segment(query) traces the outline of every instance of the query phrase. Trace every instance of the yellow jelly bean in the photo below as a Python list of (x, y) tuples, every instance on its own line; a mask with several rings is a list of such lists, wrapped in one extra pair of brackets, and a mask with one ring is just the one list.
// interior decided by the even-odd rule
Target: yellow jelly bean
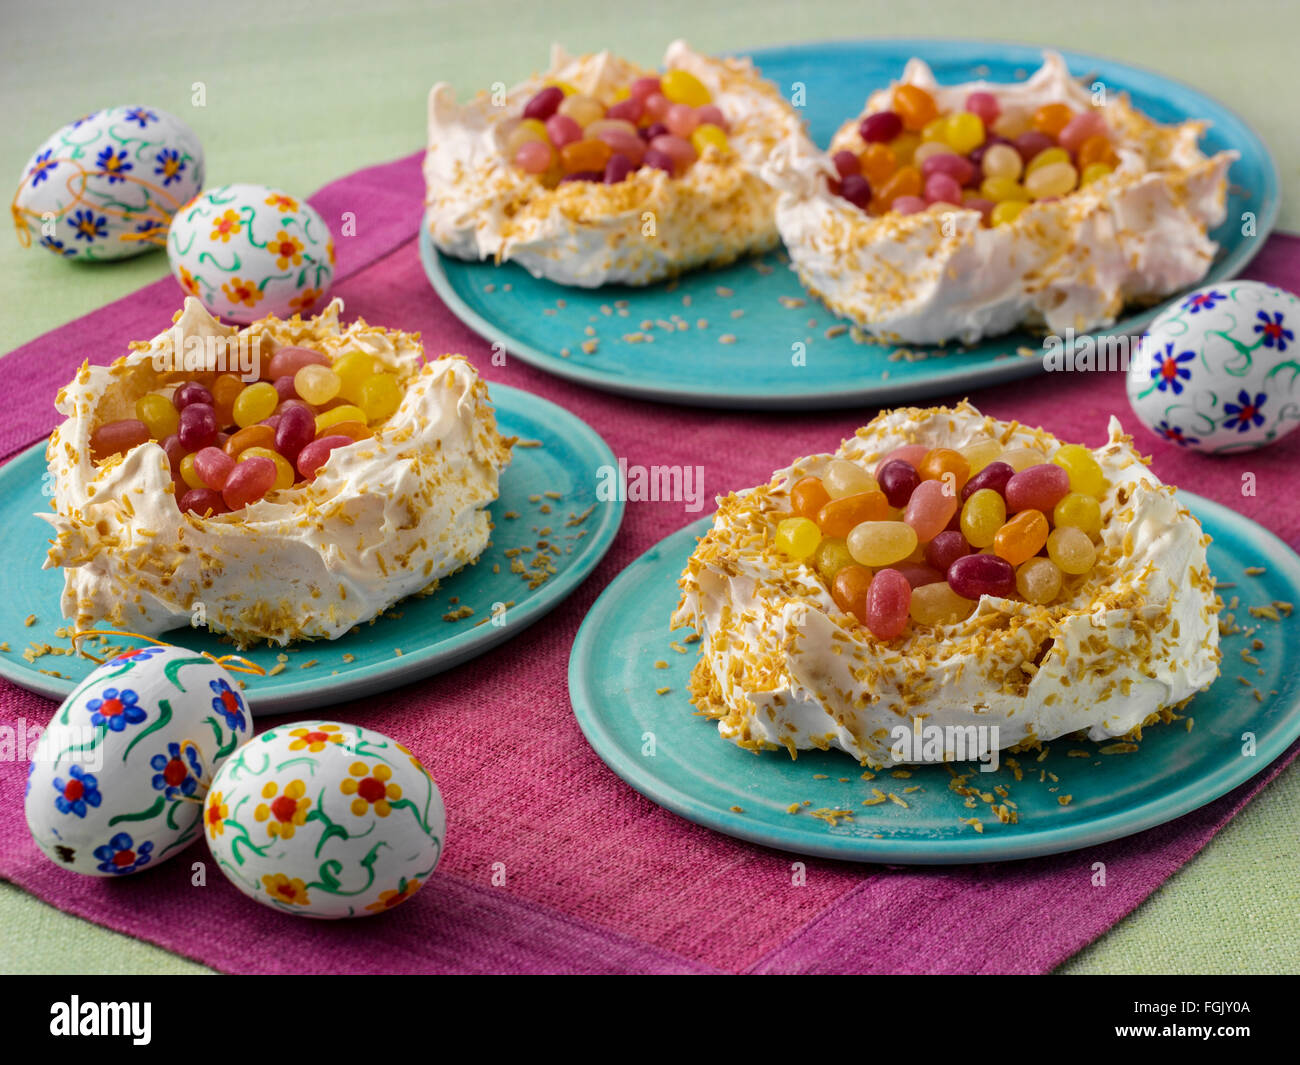
[(835, 576), (844, 566), (853, 564), (853, 557), (849, 554), (845, 540), (837, 537), (825, 537), (819, 543), (813, 555), (813, 563), (818, 572), (828, 584), (833, 581)]
[(339, 393), (342, 383), (341, 379), (337, 373), (328, 367), (315, 364), (309, 364), (299, 369), (294, 377), (294, 387), (299, 397), (313, 405), (323, 405), (336, 397)]
[(989, 147), (982, 157), (981, 167), (985, 178), (999, 177), (1017, 181), (1023, 172), (1023, 162), (1019, 153), (1009, 145), (998, 143)]
[(998, 460), (1009, 464), (1017, 473), (1032, 466), (1048, 462), (1046, 455), (1041, 451), (1035, 448), (1021, 446), (1009, 449), (1000, 456)]
[(257, 456), (271, 460), (276, 467), (276, 479), (271, 490), (278, 490), (290, 487), (295, 481), (296, 475), (294, 469), (282, 455), (272, 449), (255, 446), (242, 450), (237, 457), (236, 462), (242, 462), (250, 457)]
[(1102, 163), (1092, 163), (1084, 168), (1079, 180), (1080, 188), (1107, 176), (1113, 172), (1114, 168), (1108, 164)]
[(340, 395), (351, 404), (359, 402), (361, 395), (361, 386), (365, 380), (382, 370), (378, 360), (368, 353), (360, 351), (353, 351), (339, 358), (333, 365), (333, 369), (340, 379)]
[(1028, 206), (1026, 202), (1018, 200), (1008, 200), (996, 204), (990, 215), (991, 222), (994, 226), (1012, 223)]
[(360, 406), (365, 413), (367, 422), (373, 423), (384, 420), (394, 413), (400, 405), (402, 398), (402, 391), (396, 377), (388, 373), (380, 373), (369, 378), (362, 384)]
[(1100, 504), (1094, 496), (1074, 492), (1070, 492), (1057, 503), (1053, 511), (1053, 523), (1058, 528), (1069, 526), (1079, 528), (1095, 539), (1100, 535), (1101, 525)]
[(943, 139), (960, 155), (965, 155), (984, 143), (986, 135), (983, 122), (978, 115), (965, 111), (952, 114), (946, 118)]
[(788, 556), (797, 560), (807, 559), (814, 554), (822, 539), (822, 534), (816, 523), (805, 517), (792, 517), (778, 523), (775, 544), (776, 548)]
[(820, 479), (831, 500), (880, 490), (877, 481), (864, 469), (855, 463), (836, 458), (828, 463)]
[(605, 109), (600, 102), (589, 96), (581, 94), (573, 94), (566, 97), (558, 106), (557, 112), (573, 119), (580, 126), (584, 128), (592, 122), (604, 117)]
[(523, 144), (533, 141), (549, 143), (549, 139), (545, 126), (539, 119), (523, 119), (507, 135), (504, 146), (506, 157), (512, 160), (518, 150)]
[(896, 169), (911, 165), (914, 160), (914, 155), (921, 142), (920, 136), (912, 131), (905, 131), (888, 144), (896, 161)]
[(729, 143), (726, 133), (716, 125), (709, 123), (704, 123), (697, 127), (691, 135), (690, 140), (697, 153), (703, 155), (706, 147), (712, 147), (725, 154), (729, 149)]
[(179, 470), (183, 481), (191, 488), (203, 488), (208, 487), (194, 468), (194, 452), (183, 456), (179, 465)]
[(712, 102), (712, 97), (708, 89), (693, 75), (683, 69), (672, 69), (665, 72), (660, 79), (661, 91), (671, 102), (685, 104), (694, 107), (699, 107)]
[(162, 394), (153, 393), (140, 397), (135, 404), (136, 417), (146, 425), (151, 437), (156, 440), (162, 440), (176, 432), (179, 425), (179, 412), (171, 400)]
[(316, 435), (319, 436), (323, 430), (331, 426), (347, 422), (358, 422), (363, 424), (367, 422), (366, 414), (360, 407), (353, 405), (343, 405), (318, 414), (316, 418)]
[(980, 189), (983, 196), (996, 204), (1007, 201), (1027, 201), (1029, 197), (1022, 186), (1013, 179), (1005, 177), (986, 177), (981, 184)]
[(275, 388), (271, 383), (263, 381), (250, 385), (241, 391), (234, 401), (232, 414), (236, 425), (243, 428), (259, 423), (271, 415), (279, 403), (279, 396)]
[(1016, 572), (1016, 586), (1021, 597), (1033, 604), (1043, 605), (1052, 602), (1059, 594), (1062, 584), (1062, 575), (1060, 569), (1051, 560), (1040, 557), (1034, 557), (1020, 565)]
[(954, 592), (946, 580), (913, 588), (908, 612), (915, 623), (931, 625), (954, 624), (968, 617), (977, 605), (975, 600), (967, 599)]
[(1041, 151), (1031, 159), (1024, 171), (1026, 177), (1037, 170), (1046, 166), (1058, 163), (1070, 163), (1070, 155), (1064, 148), (1052, 147)]
[(566, 97), (578, 94), (577, 88), (570, 83), (560, 80), (554, 80), (547, 83), (548, 86), (559, 87)]
[(1052, 457), (1052, 463), (1065, 469), (1069, 476), (1071, 492), (1097, 497), (1101, 496), (1105, 489), (1105, 478), (1101, 467), (1087, 447), (1076, 444), (1067, 444), (1058, 449)]
[(1037, 169), (1026, 175), (1024, 186), (1027, 193), (1034, 198), (1057, 197), (1066, 195), (1076, 187), (1078, 176), (1077, 170), (1070, 163), (1054, 163)]
[(962, 507), (960, 522), (962, 534), (974, 548), (983, 548), (993, 545), (997, 532), (1006, 523), (1006, 506), (1002, 495), (994, 489), (986, 488), (973, 492)]
[(1048, 536), (1046, 545), (1050, 560), (1065, 573), (1073, 575), (1083, 574), (1092, 569), (1096, 560), (1096, 549), (1087, 533), (1080, 529), (1070, 526), (1064, 526), (1055, 530)]
[(946, 143), (946, 135), (947, 121), (946, 116), (940, 116), (926, 123), (920, 130), (921, 141), (925, 143), (932, 142), (939, 142)]
[(958, 449), (969, 464), (972, 477), (992, 462), (998, 459), (1002, 452), (1002, 445), (992, 438), (985, 438)]
[(861, 565), (869, 567), (883, 567), (899, 562), (909, 557), (919, 547), (915, 530), (910, 525), (900, 521), (868, 521), (860, 524), (851, 531), (847, 539), (847, 547), (854, 560)]

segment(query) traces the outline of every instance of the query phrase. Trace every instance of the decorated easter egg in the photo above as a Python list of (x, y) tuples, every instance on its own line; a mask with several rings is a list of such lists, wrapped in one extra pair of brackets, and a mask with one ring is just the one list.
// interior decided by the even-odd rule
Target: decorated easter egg
[(268, 315), (284, 317), (307, 312), (327, 293), (334, 273), (335, 250), (331, 233), (320, 214), (305, 202), (278, 189), (260, 185), (234, 184), (208, 191), (180, 210), (172, 221), (166, 244), (172, 272), (186, 292), (200, 299), (210, 312), (221, 318), (245, 324)]
[(433, 871), (440, 859), (445, 833), (445, 810), (435, 781), (406, 747), (379, 733), (356, 725), (312, 721), (277, 725), (237, 751), (218, 773), (206, 798), (204, 820), (209, 846), (220, 868), (245, 895), (282, 912), (319, 919), (379, 914), (411, 898)]
[(1300, 421), (1300, 299), (1286, 291), (1256, 281), (1229, 281), (1194, 291), (1157, 316), (1128, 367), (1127, 390), (1132, 407), (1144, 425), (1173, 444), (1216, 454), (1258, 448), (1288, 434)]
[(235, 749), (251, 735), (251, 716), (233, 677), (213, 660), (182, 648), (152, 646), (126, 652), (96, 669), (61, 705), (40, 738), (29, 770), (25, 806), (29, 828), (40, 849), (58, 864), (76, 872), (96, 876), (119, 876), (141, 872), (179, 853), (202, 834), (202, 800), (214, 774)]
[(195, 134), (179, 119), (158, 108), (122, 105), (94, 112), (58, 130), (41, 145), (25, 165), (12, 209), (20, 240), (26, 246), (35, 243), (62, 257), (95, 260), (119, 259), (162, 246), (173, 214), (200, 191), (203, 181), (203, 151)]

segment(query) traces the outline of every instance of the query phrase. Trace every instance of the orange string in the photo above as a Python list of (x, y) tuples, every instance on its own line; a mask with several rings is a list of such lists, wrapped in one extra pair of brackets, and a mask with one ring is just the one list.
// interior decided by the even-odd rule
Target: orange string
[[(262, 676), (266, 675), (265, 669), (243, 656), (231, 654), (218, 657), (206, 652), (196, 652), (232, 672), (245, 673)], [(171, 647), (179, 646), (149, 636), (128, 631), (118, 630), (90, 629), (74, 631), (71, 636), (74, 646), (79, 639), (86, 636), (122, 636), (147, 641), (158, 646)]]

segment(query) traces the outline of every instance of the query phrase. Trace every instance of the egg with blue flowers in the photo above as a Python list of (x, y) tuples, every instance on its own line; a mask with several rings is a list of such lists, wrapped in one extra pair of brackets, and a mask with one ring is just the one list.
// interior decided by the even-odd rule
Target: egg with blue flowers
[(203, 801), (211, 781), (228, 757), (252, 734), (251, 714), (236, 680), (216, 661), (183, 648), (151, 646), (127, 651), (98, 666), (60, 706), (39, 739), (30, 765), (25, 802), (26, 818), (35, 843), (53, 862), (73, 872), (100, 877), (121, 877), (145, 871), (178, 854), (202, 835)]
[(87, 115), (61, 128), (40, 145), (25, 165), (13, 203), (13, 215), (21, 244), (37, 245), (64, 259), (116, 260), (163, 246), (173, 214), (201, 190), (204, 178), (203, 150), (195, 133), (178, 118), (158, 108), (134, 105), (105, 108)]
[(1216, 454), (1250, 450), (1276, 441), (1300, 425), (1300, 300), (1293, 294), (1257, 281), (1228, 281), (1196, 290), (1171, 305), (1154, 320), (1127, 369), (1127, 394), (1136, 415), (1150, 430), (1175, 446)]

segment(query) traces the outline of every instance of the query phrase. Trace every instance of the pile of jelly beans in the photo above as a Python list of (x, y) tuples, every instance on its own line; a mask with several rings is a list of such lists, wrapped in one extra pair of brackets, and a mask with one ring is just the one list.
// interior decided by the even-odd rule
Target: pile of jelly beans
[(867, 115), (858, 126), (865, 148), (860, 154), (845, 149), (835, 153), (832, 161), (838, 176), (831, 183), (832, 191), (875, 217), (887, 213), (914, 214), (939, 203), (979, 210), (986, 227), (1012, 222), (1031, 202), (1058, 199), (1113, 172), (1118, 161), (1106, 122), (1097, 111), (1077, 112), (1064, 103), (1045, 103), (1023, 121), (1002, 115), (997, 97), (985, 91), (969, 93), (963, 110), (941, 115), (932, 95), (920, 87), (904, 84), (893, 89), (892, 108)]
[(1095, 564), (1101, 527), (1100, 497), (1106, 488), (1102, 469), (1085, 446), (1063, 445), (1051, 456), (1028, 446), (1006, 449), (988, 437), (958, 450), (907, 444), (884, 457), (871, 475), (856, 463), (832, 459), (821, 477), (806, 476), (792, 484), (789, 516), (778, 522), (774, 546), (789, 557), (811, 564), (827, 583), (837, 606), (867, 627), (877, 639), (888, 641), (902, 635), (910, 619), (919, 624), (952, 624), (969, 616), (981, 596), (1018, 597), (1035, 605), (1056, 601), (1066, 577), (1089, 573)]
[(152, 440), (160, 444), (169, 459), (178, 507), (200, 515), (237, 511), (274, 491), (312, 480), (333, 450), (373, 436), (374, 428), (398, 410), (403, 394), (399, 378), (368, 353), (353, 350), (332, 361), (326, 354), (304, 347), (286, 346), (263, 361), (261, 380), (249, 383), (232, 374), (201, 374), (178, 385), (172, 392), (158, 391), (141, 396), (135, 403), (136, 418), (103, 423), (90, 436), (92, 458), (99, 461)]
[(505, 154), (517, 169), (535, 175), (549, 188), (572, 180), (618, 184), (643, 167), (651, 167), (680, 178), (709, 147), (728, 152), (730, 125), (708, 90), (693, 74), (676, 68), (658, 77), (641, 77), (619, 92), (608, 106), (562, 82), (546, 86), (529, 99), (521, 116), (505, 133)]

